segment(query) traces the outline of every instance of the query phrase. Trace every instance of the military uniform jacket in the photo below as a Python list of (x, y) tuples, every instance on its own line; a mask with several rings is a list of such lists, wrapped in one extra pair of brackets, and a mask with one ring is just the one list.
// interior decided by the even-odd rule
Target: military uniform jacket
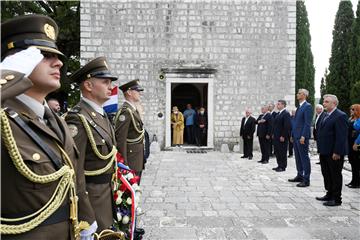
[(121, 153), (124, 158), (125, 162), (129, 167), (137, 172), (143, 171), (144, 167), (144, 142), (143, 144), (144, 134), (143, 123), (141, 119), (140, 115), (137, 110), (132, 107), (128, 102), (125, 102), (120, 110), (115, 120), (115, 131), (118, 151)]
[[(19, 173), (14, 164), (4, 143), (4, 139), (1, 138), (1, 217), (17, 218), (34, 213), (45, 205), (53, 194), (59, 182), (59, 180), (43, 184), (32, 182)], [(90, 224), (96, 220), (85, 189), (85, 180), (83, 170), (77, 166), (79, 153), (64, 120), (54, 114), (55, 117), (64, 137), (63, 143), (54, 132), (39, 120), (38, 116), (27, 106), (17, 99), (9, 99), (2, 104), (10, 108), (18, 113), (20, 118), (47, 144), (64, 164), (65, 160), (56, 144), (61, 145), (72, 161), (75, 170), (77, 185), (77, 195), (79, 198), (78, 206), (79, 220), (87, 221)], [(12, 118), (8, 117), (13, 135), (18, 149), (25, 163), (35, 174), (42, 175), (47, 175), (56, 171), (52, 162), (42, 149), (16, 124)], [(2, 239), (73, 239), (73, 229), (69, 219), (55, 224), (41, 225), (30, 231), (19, 235), (1, 235)], [(62, 207), (70, 203), (69, 196), (63, 202)]]
[[(110, 159), (104, 160), (97, 157), (90, 144), (89, 137), (86, 132), (83, 124), (78, 114), (82, 115), (87, 119), (92, 120), (105, 133), (104, 138), (89, 124), (92, 133), (98, 150), (102, 155), (106, 155), (111, 151), (110, 147), (115, 146), (115, 142), (114, 131), (107, 117), (100, 114), (93, 109), (89, 104), (82, 100), (66, 115), (65, 120), (71, 129), (74, 140), (80, 152), (79, 165), (82, 168), (88, 171), (92, 171), (104, 168), (109, 163)], [(97, 233), (110, 227), (113, 221), (112, 196), (110, 179), (95, 182), (91, 180), (91, 177), (86, 177), (87, 181), (86, 186), (90, 199), (92, 205), (95, 212), (98, 225)], [(114, 171), (114, 167), (111, 167), (108, 171), (99, 176), (93, 177), (92, 179), (111, 175)]]
[(22, 73), (10, 70), (1, 70), (1, 78), (0, 82), (1, 90), (1, 102), (5, 101), (7, 99), (18, 95), (24, 92), (28, 89), (33, 85), (30, 79), (29, 79)]

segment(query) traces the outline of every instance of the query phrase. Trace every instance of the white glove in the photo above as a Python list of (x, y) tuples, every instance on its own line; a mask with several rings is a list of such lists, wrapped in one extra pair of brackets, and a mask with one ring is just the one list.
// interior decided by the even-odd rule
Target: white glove
[(98, 227), (97, 223), (95, 220), (88, 229), (85, 229), (80, 232), (80, 239), (83, 240), (93, 240), (94, 238), (93, 234), (95, 233)]
[(12, 70), (15, 71), (20, 72), (25, 74), (25, 77), (27, 77), (31, 74), (34, 69), (41, 61), (44, 57), (41, 53), (42, 52), (38, 49), (34, 47), (30, 47), (25, 50), (23, 50), (12, 55), (8, 56), (2, 61), (0, 65), (0, 69)]

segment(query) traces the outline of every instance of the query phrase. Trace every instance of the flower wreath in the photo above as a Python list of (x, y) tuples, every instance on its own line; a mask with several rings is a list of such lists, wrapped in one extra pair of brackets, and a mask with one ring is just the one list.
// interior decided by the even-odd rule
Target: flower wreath
[(115, 172), (112, 179), (113, 187), (113, 197), (115, 205), (116, 217), (112, 227), (114, 231), (121, 231), (126, 234), (126, 238), (132, 240), (134, 237), (134, 233), (136, 222), (136, 209), (140, 202), (141, 190), (138, 184), (140, 178), (136, 176), (133, 170), (132, 170), (124, 164), (124, 159), (119, 152), (116, 156)]

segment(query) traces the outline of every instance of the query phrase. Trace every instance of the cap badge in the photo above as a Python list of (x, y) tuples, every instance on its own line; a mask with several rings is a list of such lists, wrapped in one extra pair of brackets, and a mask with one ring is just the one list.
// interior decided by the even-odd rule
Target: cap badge
[(47, 37), (53, 40), (55, 40), (55, 31), (54, 27), (47, 23), (44, 26), (44, 31)]

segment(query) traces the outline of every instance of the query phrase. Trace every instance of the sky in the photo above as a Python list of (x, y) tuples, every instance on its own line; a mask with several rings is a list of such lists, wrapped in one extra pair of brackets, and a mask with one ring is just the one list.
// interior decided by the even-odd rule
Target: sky
[[(335, 18), (338, 8), (340, 0), (305, 0), (306, 9), (307, 9), (310, 26), (311, 42), (311, 47), (314, 58), (315, 72), (315, 97), (320, 97), (320, 88), (321, 78), (323, 77), (325, 70), (328, 66), (331, 53), (332, 35), (332, 31), (334, 26)], [(354, 15), (355, 15), (358, 0), (351, 0), (353, 5)]]

